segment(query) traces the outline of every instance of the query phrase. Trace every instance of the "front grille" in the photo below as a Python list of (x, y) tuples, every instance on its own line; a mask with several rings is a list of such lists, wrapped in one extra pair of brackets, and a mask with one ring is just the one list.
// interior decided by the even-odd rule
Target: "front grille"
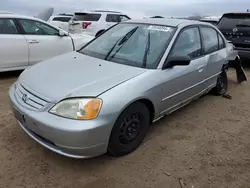
[(17, 83), (16, 90), (16, 95), (24, 105), (26, 105), (30, 108), (35, 109), (33, 110), (38, 110), (42, 109), (45, 105), (49, 103), (49, 101), (45, 99), (34, 94), (22, 85), (19, 83)]

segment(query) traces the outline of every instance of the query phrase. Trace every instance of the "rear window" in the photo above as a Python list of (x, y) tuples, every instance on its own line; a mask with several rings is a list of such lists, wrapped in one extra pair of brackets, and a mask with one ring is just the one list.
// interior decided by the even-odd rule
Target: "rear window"
[(56, 17), (52, 19), (54, 20), (53, 21), (67, 22), (69, 22), (71, 18), (72, 17)]
[(223, 16), (219, 23), (218, 22), (218, 27), (221, 28), (226, 29), (230, 29), (242, 26), (243, 25), (247, 26), (248, 24), (250, 27), (250, 14), (230, 14), (228, 15), (223, 15)]
[(102, 14), (92, 13), (75, 13), (74, 17), (73, 18), (74, 21), (98, 21), (100, 19), (101, 15)]

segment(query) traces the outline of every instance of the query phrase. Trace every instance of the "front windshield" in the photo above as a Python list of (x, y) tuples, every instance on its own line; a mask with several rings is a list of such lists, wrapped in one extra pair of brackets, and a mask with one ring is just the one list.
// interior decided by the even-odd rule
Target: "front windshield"
[(157, 68), (158, 64), (170, 41), (175, 31), (175, 27), (155, 25), (143, 24), (124, 23), (120, 23), (109, 30), (96, 39), (79, 51), (80, 53), (97, 58), (117, 63), (133, 66), (153, 69)]

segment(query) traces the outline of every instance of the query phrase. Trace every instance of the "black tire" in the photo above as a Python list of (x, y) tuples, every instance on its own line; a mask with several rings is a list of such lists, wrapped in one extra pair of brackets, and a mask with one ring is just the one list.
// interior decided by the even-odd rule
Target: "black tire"
[(109, 143), (108, 149), (108, 153), (112, 156), (116, 157), (123, 156), (134, 151), (140, 145), (147, 133), (150, 125), (150, 113), (146, 105), (140, 102), (136, 102), (131, 105), (124, 110), (120, 115), (116, 121), (112, 130)]
[(225, 70), (224, 69), (220, 75), (219, 75), (217, 79), (217, 83), (215, 87), (212, 89), (211, 93), (218, 96), (218, 95), (222, 95), (226, 94), (226, 93), (228, 89), (228, 83), (227, 74)]

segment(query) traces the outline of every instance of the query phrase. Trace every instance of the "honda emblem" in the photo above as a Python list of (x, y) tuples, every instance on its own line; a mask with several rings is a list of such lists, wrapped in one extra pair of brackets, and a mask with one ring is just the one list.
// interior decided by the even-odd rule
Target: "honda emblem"
[(23, 94), (22, 98), (23, 102), (25, 102), (29, 99), (27, 95), (28, 94)]

